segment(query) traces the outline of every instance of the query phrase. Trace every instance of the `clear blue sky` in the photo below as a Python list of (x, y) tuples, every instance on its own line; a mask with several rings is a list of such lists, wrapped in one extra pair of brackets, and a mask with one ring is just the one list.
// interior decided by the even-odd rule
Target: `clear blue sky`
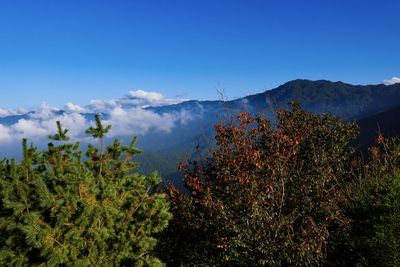
[(358, 84), (379, 83), (384, 79), (400, 75), (400, 0), (358, 1), (353, 0), (279, 1), (236, 0), (224, 1), (193, 0), (93, 1), (1, 0), (0, 7), (0, 107), (32, 106), (45, 101), (54, 106), (61, 106), (68, 101), (83, 105), (93, 98), (102, 99), (118, 98), (133, 89), (157, 91), (169, 97), (180, 95), (193, 99), (217, 99), (216, 88), (221, 85), (229, 98), (239, 97), (247, 94), (259, 92), (296, 78), (341, 80)]

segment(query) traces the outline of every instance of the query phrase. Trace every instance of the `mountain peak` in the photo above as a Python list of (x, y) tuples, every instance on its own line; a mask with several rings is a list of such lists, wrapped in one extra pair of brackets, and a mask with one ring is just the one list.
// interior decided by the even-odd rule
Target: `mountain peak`
[(278, 88), (292, 86), (304, 86), (302, 87), (309, 86), (318, 86), (337, 85), (347, 85), (351, 86), (351, 84), (345, 83), (341, 81), (333, 81), (321, 79), (320, 80), (300, 79), (296, 79), (287, 82), (279, 86)]

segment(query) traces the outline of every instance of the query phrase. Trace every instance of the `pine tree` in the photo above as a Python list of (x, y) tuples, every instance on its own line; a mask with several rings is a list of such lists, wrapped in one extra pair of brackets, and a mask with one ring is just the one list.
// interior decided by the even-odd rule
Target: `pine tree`
[(89, 128), (87, 132), (100, 140), (99, 148), (90, 144), (84, 158), (79, 143), (68, 143), (67, 131), (57, 122), (57, 133), (49, 137), (52, 141), (46, 150), (39, 153), (33, 145), (28, 146), (27, 140), (23, 139), (23, 160), (19, 163), (12, 159), (3, 160), (0, 165), (0, 265), (33, 266), (45, 265), (52, 266), (92, 266), (163, 265), (161, 261), (154, 256), (152, 251), (157, 242), (154, 235), (166, 228), (171, 217), (169, 206), (164, 194), (155, 192), (154, 188), (161, 181), (156, 172), (146, 177), (134, 172), (136, 164), (130, 159), (141, 152), (135, 146), (136, 136), (128, 147), (115, 140), (109, 147), (104, 147), (103, 138), (112, 126), (103, 126), (98, 115), (96, 118), (96, 127)]

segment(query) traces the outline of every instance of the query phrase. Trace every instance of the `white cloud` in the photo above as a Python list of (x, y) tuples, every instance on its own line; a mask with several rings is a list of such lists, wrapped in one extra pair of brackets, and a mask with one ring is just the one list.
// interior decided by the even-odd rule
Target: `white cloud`
[(391, 85), (395, 84), (400, 83), (400, 78), (398, 77), (393, 77), (393, 78), (385, 80), (382, 82), (386, 85)]
[[(45, 140), (47, 136), (56, 133), (56, 121), (60, 121), (62, 123), (63, 127), (69, 129), (69, 135), (73, 138), (80, 138), (87, 127), (88, 123), (82, 115), (76, 112), (61, 112), (59, 109), (51, 107), (44, 102), (40, 106), (28, 112), (27, 110), (21, 109), (8, 112), (10, 114), (28, 114), (28, 117), (20, 118), (16, 123), (9, 125), (0, 124), (0, 144), (11, 143), (14, 141), (19, 141), (23, 138), (27, 138), (35, 140)], [(76, 111), (79, 108), (74, 107)]]
[(175, 112), (158, 114), (156, 112), (137, 107), (135, 108), (125, 109), (118, 107), (112, 110), (109, 114), (109, 119), (104, 123), (112, 125), (112, 128), (110, 132), (110, 137), (125, 135), (143, 135), (152, 130), (156, 131), (170, 133), (177, 123), (186, 124), (195, 118), (195, 115), (184, 109), (179, 112)]
[(12, 137), (11, 132), (9, 128), (1, 124), (0, 125), (0, 144), (5, 145), (3, 144), (8, 144), (12, 141)]
[(66, 113), (59, 115), (53, 113), (44, 119), (39, 117), (35, 117), (28, 119), (21, 119), (16, 123), (10, 126), (9, 129), (15, 139), (20, 140), (21, 138), (40, 139), (47, 138), (47, 136), (56, 133), (56, 121), (60, 121), (63, 127), (69, 129), (69, 135), (73, 138), (78, 138), (83, 135), (84, 130), (87, 129), (87, 121), (81, 114), (75, 113), (70, 114)]
[(30, 118), (41, 120), (47, 120), (51, 118), (53, 116), (54, 112), (59, 111), (57, 108), (51, 107), (48, 104), (44, 102), (32, 112), (29, 114)]
[(86, 108), (94, 112), (107, 113), (118, 107), (126, 109), (139, 107), (140, 108), (152, 107), (176, 104), (187, 100), (188, 99), (176, 98), (174, 99), (168, 98), (159, 93), (155, 92), (149, 92), (142, 90), (138, 90), (134, 91), (129, 91), (128, 94), (120, 98), (111, 100), (102, 100), (94, 99), (96, 100), (91, 100), (89, 104)]
[(86, 112), (86, 109), (78, 105), (74, 104), (70, 102), (69, 102), (65, 105), (64, 109), (69, 113), (82, 113)]
[(161, 94), (156, 92), (148, 92), (141, 90), (137, 90), (135, 91), (131, 91), (128, 93), (128, 97), (129, 97), (132, 99), (142, 100), (142, 101), (155, 104), (165, 103), (166, 98)]
[(115, 108), (119, 106), (118, 105), (114, 100), (91, 100), (88, 106), (87, 107), (88, 110), (95, 113), (106, 113)]
[(43, 103), (38, 107), (28, 112), (27, 110), (14, 110), (0, 109), (0, 116), (7, 116), (17, 114), (23, 114), (27, 113), (29, 117), (21, 118), (15, 123), (11, 125), (0, 124), (0, 145), (14, 142), (18, 142), (24, 137), (36, 142), (46, 140), (48, 135), (53, 135), (56, 131), (56, 121), (60, 121), (63, 127), (69, 129), (68, 135), (76, 140), (84, 140), (87, 136), (84, 131), (94, 123), (80, 113), (104, 113), (104, 124), (111, 124), (112, 128), (108, 137), (131, 135), (144, 135), (150, 131), (167, 132), (171, 132), (178, 123), (186, 124), (202, 114), (202, 106), (197, 106), (198, 112), (194, 112), (183, 109), (177, 111), (160, 113), (144, 108), (151, 106), (159, 106), (179, 103), (185, 99), (170, 99), (165, 97), (161, 94), (154, 92), (148, 92), (141, 90), (131, 91), (128, 94), (121, 98), (109, 100), (92, 100), (87, 106), (83, 107), (69, 102), (64, 106), (64, 110), (60, 110)]
[(124, 100), (128, 103), (138, 106), (144, 107), (151, 106), (160, 106), (164, 105), (177, 104), (187, 99), (172, 99), (164, 97), (162, 94), (155, 92), (149, 92), (141, 90), (137, 90), (135, 91), (130, 91), (127, 96)]
[(17, 123), (12, 126), (11, 129), (13, 133), (14, 136), (19, 136), (29, 138), (33, 138), (45, 136), (49, 134), (48, 130), (41, 127), (40, 123), (38, 120), (34, 120), (20, 119)]
[(28, 110), (23, 108), (15, 109), (8, 109), (0, 108), (0, 117), (5, 117), (15, 115), (20, 115), (24, 114), (28, 112)]
[(166, 113), (161, 115), (156, 113), (152, 111), (146, 110), (138, 107), (129, 109), (123, 109), (120, 107), (116, 107), (109, 113), (109, 119), (104, 123), (112, 125), (112, 128), (110, 134), (111, 137), (119, 135), (141, 135), (146, 134), (149, 130), (153, 129), (159, 131), (170, 132), (175, 125), (176, 119), (174, 115)]

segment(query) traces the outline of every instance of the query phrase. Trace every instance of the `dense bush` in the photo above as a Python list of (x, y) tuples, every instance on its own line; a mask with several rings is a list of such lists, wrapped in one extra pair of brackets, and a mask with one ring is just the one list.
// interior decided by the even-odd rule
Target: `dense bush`
[(67, 143), (67, 133), (58, 122), (58, 133), (50, 138), (54, 140), (45, 151), (39, 152), (32, 146), (28, 147), (25, 139), (23, 143), (24, 158), (20, 164), (12, 160), (4, 160), (0, 165), (0, 265), (25, 266), (54, 266), (59, 265), (72, 266), (162, 265), (160, 261), (151, 252), (157, 241), (153, 236), (166, 227), (171, 216), (168, 203), (164, 194), (154, 193), (154, 187), (161, 181), (156, 173), (146, 177), (133, 172), (135, 165), (130, 159), (139, 152), (135, 146), (135, 138), (129, 146), (124, 146), (118, 141), (103, 149), (103, 138), (110, 127), (104, 127), (96, 115), (96, 127), (92, 127), (86, 132), (100, 140), (100, 148), (90, 145), (84, 157), (77, 143)]
[(399, 139), (395, 139), (385, 140), (381, 134), (377, 139), (377, 146), (369, 149), (371, 155), (368, 162), (364, 163), (356, 170), (358, 178), (350, 187), (348, 201), (344, 211), (345, 215), (351, 222), (351, 226), (348, 231), (331, 241), (331, 245), (329, 261), (331, 265), (340, 266), (400, 266), (400, 144)]
[(346, 123), (329, 115), (315, 115), (305, 112), (296, 104), (292, 104), (292, 111), (278, 111), (278, 124), (273, 126), (263, 118), (254, 118), (246, 113), (239, 114), (237, 124), (225, 126), (216, 125), (216, 148), (211, 152), (211, 156), (203, 161), (190, 161), (182, 165), (187, 192), (183, 192), (171, 186), (167, 190), (172, 206), (174, 217), (159, 246), (160, 256), (170, 265), (211, 266), (310, 265), (321, 265), (326, 257), (327, 243), (330, 237), (346, 230), (350, 222), (343, 214), (342, 207), (347, 201), (345, 189), (352, 180), (350, 155), (352, 150), (348, 148), (348, 142), (357, 136), (357, 125)]

